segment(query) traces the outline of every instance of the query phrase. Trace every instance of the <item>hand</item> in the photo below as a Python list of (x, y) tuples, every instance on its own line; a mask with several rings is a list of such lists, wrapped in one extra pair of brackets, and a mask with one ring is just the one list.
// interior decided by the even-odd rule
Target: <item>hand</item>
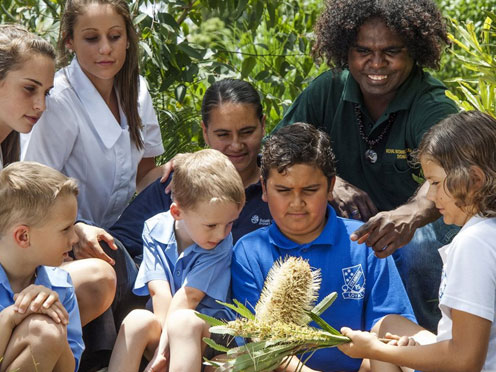
[(338, 214), (343, 217), (348, 218), (365, 221), (368, 221), (370, 217), (374, 216), (378, 211), (376, 207), (366, 192), (358, 188), (338, 177), (336, 177), (336, 181), (333, 190), (332, 202)]
[(417, 344), (413, 337), (403, 336), (394, 335), (388, 332), (385, 335), (384, 339), (391, 340), (386, 344), (396, 346), (413, 346), (417, 345)]
[[(162, 170), (162, 174), (161, 181), (159, 182), (163, 183), (166, 182), (174, 168), (173, 162), (174, 158), (168, 161), (168, 162), (161, 166)], [(169, 182), (169, 184), (165, 189), (165, 193), (168, 194), (171, 192), (171, 185)]]
[(341, 332), (344, 336), (348, 337), (352, 340), (350, 343), (339, 345), (337, 346), (341, 352), (352, 358), (359, 358), (363, 359), (367, 358), (374, 359), (370, 356), (372, 356), (377, 348), (382, 346), (382, 344), (378, 339), (375, 333), (366, 332), (360, 331), (354, 331), (347, 327), (341, 328)]
[(168, 372), (169, 366), (169, 361), (165, 354), (159, 352), (158, 346), (153, 357), (148, 364), (145, 369), (144, 372)]
[(34, 313), (39, 313), (47, 315), (57, 323), (68, 324), (69, 316), (65, 308), (59, 300), (58, 294), (54, 291), (44, 286), (32, 284), (21, 291), (22, 292), (14, 294), (14, 301), (13, 310), (22, 316), (16, 318), (20, 322), (28, 315)]
[(394, 210), (385, 212), (381, 212), (376, 215), (350, 235), (351, 241), (358, 241), (359, 244), (366, 242), (368, 246), (372, 247), (375, 252), (377, 257), (384, 258), (394, 253), (399, 248), (405, 245), (411, 240), (418, 225), (407, 204)]
[(75, 231), (79, 238), (79, 242), (73, 246), (73, 249), (76, 259), (91, 258), (99, 258), (107, 262), (112, 265), (114, 265), (115, 261), (105, 253), (99, 242), (99, 241), (104, 240), (112, 250), (116, 250), (118, 249), (114, 242), (114, 238), (107, 232), (104, 229), (86, 224), (82, 222), (78, 222), (75, 226)]

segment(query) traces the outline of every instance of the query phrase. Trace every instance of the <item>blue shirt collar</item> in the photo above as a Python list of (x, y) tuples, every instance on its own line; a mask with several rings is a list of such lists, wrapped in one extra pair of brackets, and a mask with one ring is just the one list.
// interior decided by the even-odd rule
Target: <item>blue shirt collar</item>
[[(48, 288), (57, 287), (70, 287), (73, 285), (67, 281), (65, 277), (59, 275), (55, 275), (49, 276), (47, 271), (47, 267), (43, 266), (38, 266), (36, 270), (36, 276), (34, 284), (42, 285)], [(0, 285), (4, 287), (7, 292), (9, 292), (13, 297), (13, 291), (5, 271), (0, 263)]]
[(328, 204), (326, 216), (327, 220), (323, 230), (317, 238), (310, 242), (305, 244), (299, 244), (289, 239), (282, 233), (274, 221), (269, 228), (269, 239), (270, 243), (282, 249), (306, 248), (315, 245), (334, 245), (338, 236), (336, 232), (337, 226), (337, 220), (336, 213), (332, 207)]
[[(150, 230), (150, 237), (162, 244), (166, 245), (165, 249), (174, 248), (177, 258), (178, 259), (194, 252), (199, 253), (211, 252), (212, 254), (223, 250), (228, 249), (232, 246), (232, 236), (230, 234), (214, 248), (208, 250), (199, 246), (195, 243), (189, 246), (183, 251), (181, 255), (177, 255), (177, 242), (174, 231), (174, 219), (169, 211), (163, 213), (159, 223), (153, 225)], [(173, 256), (169, 256), (170, 260)]]

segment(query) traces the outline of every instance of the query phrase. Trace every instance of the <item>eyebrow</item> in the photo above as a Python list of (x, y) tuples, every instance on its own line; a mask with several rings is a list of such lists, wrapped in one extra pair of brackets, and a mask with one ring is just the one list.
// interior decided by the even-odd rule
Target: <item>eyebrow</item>
[(42, 83), (34, 79), (30, 78), (25, 78), (25, 79), (30, 81), (36, 84), (37, 85), (42, 86)]
[[(93, 27), (89, 27), (87, 28), (80, 30), (82, 31), (98, 31), (98, 29)], [(109, 30), (114, 28), (118, 28), (123, 29), (125, 28), (120, 25), (114, 25), (109, 28)]]

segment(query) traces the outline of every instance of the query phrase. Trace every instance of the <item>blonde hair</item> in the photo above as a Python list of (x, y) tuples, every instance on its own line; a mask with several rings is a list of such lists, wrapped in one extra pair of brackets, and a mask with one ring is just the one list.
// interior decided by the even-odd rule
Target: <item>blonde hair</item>
[[(468, 212), (487, 217), (496, 217), (496, 119), (487, 114), (477, 111), (469, 111), (455, 114), (446, 118), (431, 128), (424, 136), (415, 157), (419, 159), (424, 158), (432, 160), (443, 168), (447, 175), (443, 186), (455, 200), (457, 205)], [(483, 186), (474, 190), (474, 179), (472, 170), (474, 166), (480, 168), (484, 175)]]
[(34, 226), (41, 222), (55, 203), (58, 197), (62, 196), (71, 195), (77, 196), (78, 192), (78, 188), (76, 180), (67, 177), (58, 171), (47, 166), (34, 162), (15, 162), (3, 169), (0, 173), (0, 237), (10, 227), (16, 224), (24, 224), (30, 226)]
[(243, 184), (240, 176), (233, 164), (225, 155), (218, 151), (213, 149), (206, 149), (193, 153), (183, 154), (177, 155), (174, 159), (174, 172), (171, 183), (172, 196), (174, 201), (178, 203), (181, 208), (190, 209), (195, 207), (197, 203), (204, 201), (215, 202), (231, 202), (237, 204), (240, 209), (244, 206), (245, 200), (245, 193)]
[(139, 82), (138, 51), (138, 36), (134, 27), (128, 4), (126, 0), (67, 0), (61, 17), (59, 38), (58, 42), (59, 64), (63, 66), (67, 65), (70, 61), (71, 57), (69, 52), (66, 48), (66, 42), (70, 39), (74, 37), (74, 27), (76, 23), (77, 17), (85, 13), (87, 6), (91, 4), (110, 5), (124, 20), (126, 28), (127, 39), (129, 44), (126, 53), (126, 58), (123, 66), (115, 77), (115, 84), (121, 105), (128, 122), (131, 138), (138, 149), (142, 149), (144, 145), (141, 134), (142, 126), (142, 122), (138, 110)]
[[(11, 24), (0, 25), (0, 81), (4, 79), (9, 72), (21, 68), (23, 64), (27, 61), (32, 54), (39, 54), (55, 60), (55, 51), (52, 45), (48, 42), (19, 25)], [(13, 131), (1, 142), (1, 148), (4, 166), (18, 160), (20, 156), (20, 151), (19, 132)]]

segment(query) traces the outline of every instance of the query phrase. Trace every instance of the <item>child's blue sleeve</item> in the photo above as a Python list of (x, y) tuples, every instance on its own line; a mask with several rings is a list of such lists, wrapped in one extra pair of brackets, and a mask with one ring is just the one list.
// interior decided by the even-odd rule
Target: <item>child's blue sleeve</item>
[(143, 232), (143, 260), (138, 272), (133, 291), (134, 294), (142, 296), (149, 295), (148, 287), (147, 283), (153, 280), (162, 280), (170, 282), (171, 275), (169, 266), (163, 250), (158, 242), (151, 238), (148, 225), (146, 223)]

